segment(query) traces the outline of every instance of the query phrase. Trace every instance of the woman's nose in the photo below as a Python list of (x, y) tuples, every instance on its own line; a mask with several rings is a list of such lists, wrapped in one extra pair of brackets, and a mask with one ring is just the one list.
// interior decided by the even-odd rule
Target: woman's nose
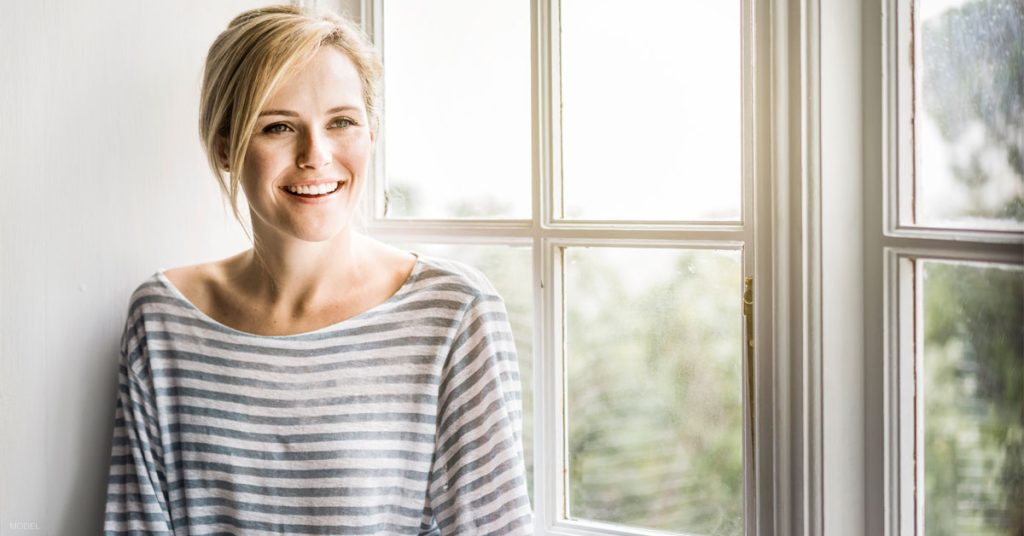
[(302, 168), (317, 169), (329, 165), (332, 159), (329, 143), (323, 134), (315, 131), (310, 131), (305, 138), (297, 156), (297, 165)]

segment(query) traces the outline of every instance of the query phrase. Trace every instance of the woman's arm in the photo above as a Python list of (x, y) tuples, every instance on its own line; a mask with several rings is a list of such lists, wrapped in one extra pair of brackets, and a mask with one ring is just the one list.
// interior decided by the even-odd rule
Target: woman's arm
[(151, 379), (148, 366), (140, 366), (138, 357), (144, 349), (138, 343), (145, 338), (135, 337), (130, 314), (128, 324), (122, 338), (119, 365), (119, 389), (117, 401), (107, 493), (104, 535), (169, 535), (173, 533), (165, 471), (159, 425), (156, 419)]
[(470, 303), (460, 324), (443, 370), (438, 400), (439, 405), (437, 437), (427, 505), (435, 518), (442, 535), (532, 535), (532, 514), (529, 501), (521, 435), (522, 427), (521, 392), (516, 351), (504, 303), (498, 295), (479, 295)]

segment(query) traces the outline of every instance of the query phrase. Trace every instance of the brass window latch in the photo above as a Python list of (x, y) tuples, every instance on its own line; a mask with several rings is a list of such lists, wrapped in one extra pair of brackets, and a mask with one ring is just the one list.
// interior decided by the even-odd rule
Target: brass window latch
[(744, 336), (746, 344), (747, 393), (748, 419), (749, 433), (752, 456), (752, 460), (756, 460), (755, 424), (754, 411), (755, 407), (754, 382), (754, 304), (753, 277), (746, 277), (744, 281), (744, 287), (742, 299), (742, 309), (745, 322), (745, 331)]

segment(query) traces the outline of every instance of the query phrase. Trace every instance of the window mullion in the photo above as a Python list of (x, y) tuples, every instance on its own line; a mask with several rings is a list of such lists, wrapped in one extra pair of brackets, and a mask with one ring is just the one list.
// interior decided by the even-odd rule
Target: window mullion
[(543, 236), (542, 229), (552, 218), (553, 181), (558, 157), (554, 141), (558, 135), (557, 62), (555, 31), (557, 24), (551, 19), (558, 16), (551, 0), (531, 0), (531, 10), (533, 142), (532, 213), (532, 228), (534, 271), (535, 323), (534, 390), (538, 407), (546, 410), (535, 413), (534, 460), (534, 504), (535, 526), (543, 535), (558, 517), (556, 505), (559, 490), (557, 468), (559, 451), (557, 439), (562, 421), (557, 416), (564, 405), (556, 398), (560, 390), (557, 385), (560, 367), (558, 361), (562, 354), (556, 342), (562, 338), (553, 328), (560, 323), (555, 320), (561, 305), (554, 290), (561, 287), (555, 281), (556, 264)]

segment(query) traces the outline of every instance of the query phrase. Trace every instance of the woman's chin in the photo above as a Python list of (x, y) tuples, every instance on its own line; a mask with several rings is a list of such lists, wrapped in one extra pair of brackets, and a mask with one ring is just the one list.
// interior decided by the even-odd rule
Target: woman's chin
[(280, 218), (265, 218), (254, 214), (254, 231), (259, 236), (258, 240), (265, 244), (277, 241), (284, 241), (299, 240), (307, 242), (327, 242), (337, 239), (342, 235), (348, 235), (352, 230), (353, 216), (350, 212), (348, 215), (342, 216), (336, 214), (326, 215), (319, 217), (297, 217), (293, 214), (279, 214)]

